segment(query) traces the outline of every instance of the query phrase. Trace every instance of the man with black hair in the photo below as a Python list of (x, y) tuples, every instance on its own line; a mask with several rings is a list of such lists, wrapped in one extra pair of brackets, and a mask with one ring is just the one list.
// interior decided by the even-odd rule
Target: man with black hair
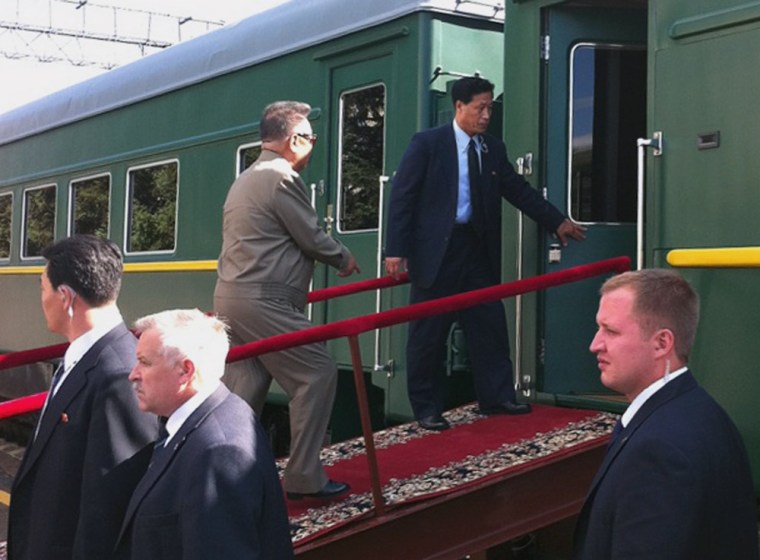
[[(308, 164), (317, 139), (308, 118), (311, 109), (308, 104), (294, 101), (277, 101), (265, 107), (260, 124), (262, 151), (260, 157), (231, 186), (224, 205), (223, 218), (223, 242), (218, 262), (218, 277), (214, 295), (214, 311), (229, 323), (231, 341), (235, 345), (311, 327), (304, 311), (316, 260), (336, 268), (339, 276), (346, 277), (360, 272), (356, 260), (348, 248), (321, 228), (306, 187), (299, 174)], [(246, 400), (259, 415), (262, 411), (273, 378), (288, 395), (291, 433), (290, 457), (284, 473), (283, 484), (289, 499), (331, 498), (349, 490), (347, 483), (330, 480), (320, 460), (320, 452), (329, 422), (337, 386), (337, 367), (323, 341), (266, 354), (230, 364), (224, 378), (231, 390)]]
[(87, 235), (75, 235), (47, 247), (43, 252), (47, 264), (41, 276), (41, 303), (49, 330), (65, 337), (70, 343), (62, 363), (55, 372), (48, 397), (13, 484), (8, 527), (8, 554), (10, 560), (73, 559), (101, 560), (110, 556), (132, 491), (145, 470), (157, 429), (156, 419), (140, 411), (128, 377), (135, 360), (136, 339), (124, 324), (116, 303), (122, 276), (122, 255), (115, 243)]
[[(415, 134), (400, 163), (393, 181), (387, 228), (385, 267), (388, 274), (398, 276), (407, 266), (411, 282), (410, 303), (416, 303), (494, 285), (500, 282), (501, 258), (501, 198), (505, 199), (567, 244), (568, 238), (584, 239), (584, 229), (567, 218), (530, 186), (508, 161), (504, 142), (486, 133), (493, 108), (493, 83), (478, 77), (466, 77), (456, 81), (451, 92), (455, 115), (454, 122)], [(497, 301), (468, 309), (459, 313), (435, 316), (410, 323), (407, 346), (407, 369), (409, 397), (415, 417), (423, 428), (441, 431), (450, 426), (443, 416), (443, 385), (446, 339), (453, 320), (458, 320), (463, 328), (471, 360), (477, 400), (483, 414), (521, 414), (530, 412), (530, 405), (516, 402), (505, 314), (502, 303)]]

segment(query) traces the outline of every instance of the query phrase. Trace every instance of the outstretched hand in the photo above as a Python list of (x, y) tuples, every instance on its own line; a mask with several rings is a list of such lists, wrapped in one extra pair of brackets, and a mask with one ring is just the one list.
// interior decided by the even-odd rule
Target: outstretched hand
[(586, 239), (585, 233), (587, 228), (578, 224), (577, 224), (568, 218), (566, 218), (560, 225), (555, 232), (563, 246), (567, 246), (570, 238), (571, 238), (577, 241), (582, 241)]
[(338, 271), (338, 277), (347, 277), (355, 273), (360, 274), (361, 272), (355, 257), (351, 255), (345, 267)]
[(398, 279), (401, 274), (406, 271), (406, 259), (402, 257), (385, 257), (385, 268), (387, 275), (392, 276), (397, 279)]

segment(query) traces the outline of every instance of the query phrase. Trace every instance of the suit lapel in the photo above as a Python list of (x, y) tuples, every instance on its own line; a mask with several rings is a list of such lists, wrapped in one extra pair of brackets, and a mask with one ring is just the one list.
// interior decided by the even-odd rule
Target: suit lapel
[(593, 494), (615, 459), (630, 439), (634, 437), (636, 432), (657, 409), (673, 399), (696, 387), (696, 382), (691, 373), (687, 371), (674, 380), (668, 383), (648, 399), (636, 413), (630, 423), (619, 436), (607, 453), (590, 487), (589, 495)]
[(120, 324), (102, 337), (91, 347), (74, 367), (60, 386), (58, 391), (48, 404), (40, 423), (37, 435), (33, 440), (16, 477), (17, 481), (23, 479), (39, 457), (59, 423), (67, 423), (69, 419), (69, 411), (78, 395), (86, 388), (92, 370), (96, 365), (99, 357), (104, 348), (112, 344), (117, 339), (125, 335), (131, 335), (125, 325)]
[(136, 487), (130, 500), (124, 519), (118, 542), (120, 542), (125, 535), (134, 515), (145, 497), (165, 472), (179, 451), (183, 447), (191, 433), (196, 430), (215, 409), (226, 399), (230, 392), (224, 385), (220, 385), (187, 419), (168, 443), (168, 449), (161, 453), (158, 460), (151, 463), (147, 471)]
[(443, 136), (442, 140), (443, 149), (441, 150), (442, 160), (442, 164), (441, 168), (437, 170), (437, 175), (447, 187), (448, 193), (456, 206), (458, 198), (459, 182), (459, 155), (457, 151), (456, 137), (454, 131), (453, 124), (450, 123), (442, 127)]

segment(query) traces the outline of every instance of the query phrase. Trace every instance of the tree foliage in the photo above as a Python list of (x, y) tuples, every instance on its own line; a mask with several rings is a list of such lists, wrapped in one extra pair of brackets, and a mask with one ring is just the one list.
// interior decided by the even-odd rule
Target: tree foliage
[(176, 207), (177, 197), (177, 163), (170, 163), (157, 166), (130, 171), (130, 184), (131, 200), (128, 247), (130, 252), (168, 251), (175, 248)]
[(385, 125), (385, 89), (382, 84), (343, 95), (341, 174), (340, 183), (342, 191), (341, 224), (343, 231), (378, 228), (379, 211), (379, 178), (383, 173)]

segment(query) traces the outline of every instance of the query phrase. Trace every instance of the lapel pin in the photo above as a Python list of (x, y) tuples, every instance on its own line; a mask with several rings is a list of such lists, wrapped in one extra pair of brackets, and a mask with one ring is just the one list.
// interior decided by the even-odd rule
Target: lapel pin
[(65, 424), (69, 422), (69, 418), (67, 412), (66, 414), (65, 412), (61, 414), (60, 421)]

